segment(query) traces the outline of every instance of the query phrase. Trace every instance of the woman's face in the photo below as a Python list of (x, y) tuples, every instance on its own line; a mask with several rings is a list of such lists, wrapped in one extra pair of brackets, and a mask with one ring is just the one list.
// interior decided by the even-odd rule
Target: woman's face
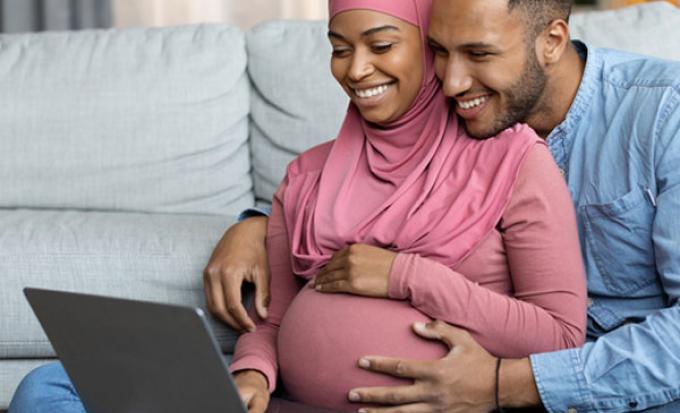
[(385, 125), (397, 120), (407, 112), (419, 93), (423, 77), (423, 56), (422, 43), (419, 28), (402, 20), (382, 13), (368, 10), (352, 10), (337, 14), (329, 23), (329, 38), (333, 48), (331, 68), (334, 77), (342, 87), (367, 121), (381, 125)]

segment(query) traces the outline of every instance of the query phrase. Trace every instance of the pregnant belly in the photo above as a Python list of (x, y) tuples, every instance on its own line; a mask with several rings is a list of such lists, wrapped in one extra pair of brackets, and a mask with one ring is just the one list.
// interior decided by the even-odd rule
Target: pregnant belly
[(290, 305), (281, 323), (278, 340), (278, 351), (281, 377), (287, 392), (297, 400), (308, 404), (355, 412), (360, 406), (347, 400), (347, 394), (351, 388), (370, 386), (390, 386), (410, 384), (412, 381), (369, 372), (358, 367), (358, 361), (362, 356), (376, 355), (425, 360), (441, 358), (448, 352), (442, 343), (419, 338), (410, 328), (415, 321), (430, 322), (429, 318), (411, 306), (408, 302), (385, 299), (377, 299), (341, 294), (322, 294), (310, 288), (303, 288)]

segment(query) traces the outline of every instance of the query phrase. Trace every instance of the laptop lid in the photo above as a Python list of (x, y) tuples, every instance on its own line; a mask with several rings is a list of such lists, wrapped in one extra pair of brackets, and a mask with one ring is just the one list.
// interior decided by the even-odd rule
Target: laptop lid
[(248, 413), (242, 403), (216, 342), (210, 332), (203, 311), (193, 308), (73, 293), (28, 288), (23, 291), (78, 392), (88, 413), (123, 413), (130, 412), (159, 413), (185, 412), (220, 413)]

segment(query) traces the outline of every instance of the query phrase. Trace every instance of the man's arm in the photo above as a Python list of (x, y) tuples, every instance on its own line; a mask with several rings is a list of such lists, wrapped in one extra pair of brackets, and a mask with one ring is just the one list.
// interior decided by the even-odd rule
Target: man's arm
[(670, 105), (665, 107), (660, 117), (665, 120), (661, 128), (655, 131), (655, 174), (656, 192), (654, 202), (656, 207), (651, 231), (658, 282), (663, 289), (668, 307), (652, 313), (638, 323), (625, 324), (578, 349), (561, 352), (535, 355), (531, 357), (533, 372), (542, 400), (549, 411), (566, 411), (569, 407), (581, 412), (603, 411), (614, 412), (642, 410), (680, 398), (680, 309), (680, 218), (680, 127), (680, 90), (669, 100)]
[(265, 215), (271, 214), (271, 208), (254, 208), (246, 211), (239, 217), (239, 222), (228, 229), (216, 247), (204, 271), (204, 287), (206, 302), (210, 311), (228, 325), (238, 331), (251, 331), (255, 329), (255, 323), (248, 315), (242, 302), (241, 289), (244, 282), (249, 282), (255, 284), (255, 307), (259, 316), (263, 318), (267, 318), (267, 309), (270, 298), (269, 285), (269, 272), (265, 247), (265, 241), (267, 226), (267, 219)]

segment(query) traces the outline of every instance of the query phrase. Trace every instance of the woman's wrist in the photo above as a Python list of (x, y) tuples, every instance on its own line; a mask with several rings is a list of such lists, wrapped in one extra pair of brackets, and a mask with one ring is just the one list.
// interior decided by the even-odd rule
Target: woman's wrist
[(264, 373), (263, 373), (258, 370), (254, 370), (251, 369), (247, 370), (242, 370), (234, 373), (235, 380), (240, 381), (247, 382), (251, 385), (265, 389), (268, 389), (268, 380)]

